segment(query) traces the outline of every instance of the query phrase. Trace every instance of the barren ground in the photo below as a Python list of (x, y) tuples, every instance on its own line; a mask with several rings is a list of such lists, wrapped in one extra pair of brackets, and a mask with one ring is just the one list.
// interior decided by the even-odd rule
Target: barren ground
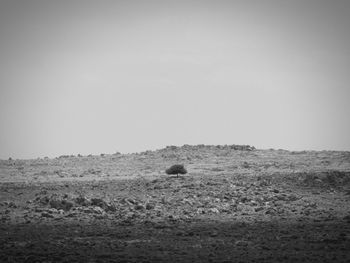
[[(292, 152), (281, 150), (253, 150), (249, 148), (235, 149), (231, 146), (200, 146), (169, 147), (159, 150), (127, 155), (119, 154), (92, 156), (63, 156), (55, 159), (15, 160), (0, 160), (0, 262), (350, 262), (350, 152), (323, 151), (319, 152)], [(184, 164), (189, 173), (183, 176), (167, 176), (164, 170), (176, 163)]]

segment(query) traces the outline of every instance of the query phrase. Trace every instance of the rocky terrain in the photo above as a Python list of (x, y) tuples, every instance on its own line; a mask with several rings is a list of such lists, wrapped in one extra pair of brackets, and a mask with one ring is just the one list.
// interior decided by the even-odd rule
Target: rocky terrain
[[(258, 150), (251, 146), (229, 145), (221, 146), (185, 145), (181, 147), (171, 146), (158, 150), (132, 154), (103, 154), (96, 156), (62, 156), (53, 159), (43, 158), (32, 160), (0, 160), (0, 262), (350, 262), (350, 152), (320, 151), (293, 152), (282, 150)], [(184, 164), (189, 174), (178, 176), (166, 175), (165, 170), (173, 164)]]

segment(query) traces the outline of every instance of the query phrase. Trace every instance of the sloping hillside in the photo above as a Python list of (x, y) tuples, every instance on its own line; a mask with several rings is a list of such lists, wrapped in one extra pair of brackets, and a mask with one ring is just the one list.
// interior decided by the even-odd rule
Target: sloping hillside
[[(104, 154), (97, 156), (62, 156), (54, 159), (16, 160), (1, 160), (0, 165), (0, 214), (1, 218), (0, 241), (0, 262), (8, 262), (205, 262), (293, 262), (297, 261), (314, 262), (349, 262), (350, 256), (350, 152), (314, 151), (293, 152), (282, 150), (259, 150), (249, 146), (230, 145), (226, 146), (185, 145), (181, 147), (171, 146), (158, 150), (132, 154)], [(165, 175), (165, 169), (174, 164), (184, 164), (189, 173), (180, 177)]]

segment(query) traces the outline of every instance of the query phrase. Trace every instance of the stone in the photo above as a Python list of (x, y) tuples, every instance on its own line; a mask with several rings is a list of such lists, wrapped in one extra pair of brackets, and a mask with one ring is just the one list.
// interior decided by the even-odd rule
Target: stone
[(116, 212), (117, 210), (116, 206), (113, 204), (107, 204), (107, 206), (105, 210), (106, 212), (110, 211), (111, 212)]
[(51, 214), (58, 213), (58, 210), (54, 208), (51, 208), (47, 210), (46, 211)]
[(147, 203), (146, 205), (146, 209), (149, 210), (156, 208), (155, 207), (155, 205), (151, 203)]
[(44, 211), (46, 212), (42, 212), (41, 215), (43, 217), (50, 218), (54, 218), (54, 215), (50, 214), (51, 213)]
[(76, 198), (75, 201), (76, 203), (82, 206), (87, 206), (91, 205), (91, 201), (87, 198), (83, 196), (80, 196)]
[(255, 207), (255, 212), (258, 212), (264, 210), (264, 208), (262, 207), (257, 207), (256, 209)]
[(98, 219), (102, 219), (106, 218), (106, 214), (94, 214), (94, 218)]
[(74, 217), (77, 215), (74, 213), (69, 213), (64, 216), (68, 218)]
[(237, 246), (246, 247), (251, 243), (248, 241), (243, 240), (239, 240), (235, 242), (236, 247)]
[(348, 215), (343, 218), (346, 222), (347, 220), (347, 223), (350, 223), (350, 215)]
[(209, 212), (218, 214), (219, 213), (220, 213), (218, 209), (216, 208), (211, 208), (210, 207)]
[(199, 214), (205, 214), (205, 212), (203, 208), (198, 208), (196, 213)]
[(139, 204), (137, 205), (135, 205), (134, 208), (136, 210), (144, 210), (145, 208), (143, 205)]
[(219, 235), (219, 233), (218, 232), (214, 230), (214, 232), (213, 230), (210, 234), (211, 237), (215, 237)]
[(104, 209), (108, 206), (106, 202), (103, 199), (99, 198), (92, 198), (91, 201), (91, 205), (96, 206), (97, 206)]
[(65, 211), (69, 211), (74, 205), (73, 203), (67, 200), (65, 200), (53, 199), (49, 201), (49, 204), (52, 209), (53, 208), (58, 209), (56, 210), (63, 209)]
[(84, 214), (85, 213), (96, 214), (103, 214), (105, 211), (100, 207), (96, 206), (94, 207), (88, 207), (83, 209)]

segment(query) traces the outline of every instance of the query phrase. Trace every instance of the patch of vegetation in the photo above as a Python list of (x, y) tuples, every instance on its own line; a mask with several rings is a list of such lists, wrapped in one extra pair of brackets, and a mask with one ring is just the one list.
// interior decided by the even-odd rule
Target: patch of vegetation
[(185, 174), (187, 173), (187, 171), (184, 166), (184, 165), (177, 164), (172, 166), (166, 170), (166, 174), (170, 175), (174, 175)]

